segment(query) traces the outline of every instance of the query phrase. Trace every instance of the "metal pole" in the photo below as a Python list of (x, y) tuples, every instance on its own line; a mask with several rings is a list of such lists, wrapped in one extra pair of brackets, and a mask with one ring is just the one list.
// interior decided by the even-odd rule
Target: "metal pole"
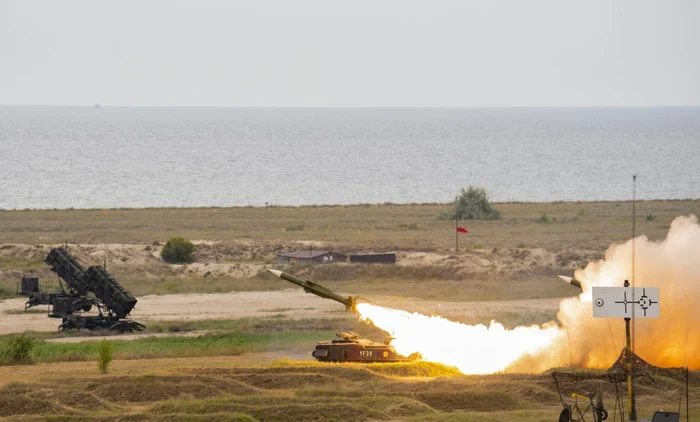
[(460, 251), (459, 250), (459, 245), (458, 241), (459, 237), (458, 224), (458, 210), (456, 205), (455, 207), (455, 226), (456, 246), (456, 252)]
[[(632, 374), (632, 352), (634, 349), (634, 321), (632, 321), (632, 334), (630, 337), (630, 318), (625, 318), (625, 322), (627, 333), (627, 343), (628, 367), (629, 371), (627, 381), (627, 385), (629, 397), (630, 415), (630, 421), (637, 421), (637, 407), (634, 398), (634, 377)], [(637, 174), (632, 176), (632, 302), (634, 302), (634, 272), (635, 274), (634, 258), (635, 250), (634, 239), (637, 234), (636, 230), (637, 216)], [(632, 319), (634, 319), (634, 304), (632, 304)], [(629, 282), (625, 281), (625, 287), (629, 287)]]
[[(632, 361), (631, 339), (630, 330), (630, 317), (625, 318), (626, 336), (627, 361), (626, 363), (628, 375), (627, 383), (628, 385), (628, 405), (629, 421), (637, 421), (636, 409), (633, 386)], [(629, 287), (629, 281), (625, 279), (624, 287)]]
[(632, 232), (632, 285), (634, 288), (635, 274), (634, 275), (635, 268), (635, 238), (636, 232), (635, 228), (636, 220), (636, 174), (633, 177), (633, 205)]
[(689, 393), (688, 389), (689, 383), (689, 369), (686, 365), (686, 420), (689, 421)]
[[(636, 249), (635, 245), (636, 229), (636, 174), (633, 177), (633, 200), (632, 243), (632, 272), (631, 276), (632, 294), (632, 302), (635, 302), (635, 284), (636, 276), (635, 257)], [(632, 350), (634, 350), (635, 336), (635, 307), (633, 304), (632, 309)]]
[(632, 357), (631, 347), (630, 328), (630, 318), (625, 318), (626, 332), (627, 361), (628, 379), (628, 405), (629, 421), (637, 421), (636, 408), (635, 397), (634, 397)]

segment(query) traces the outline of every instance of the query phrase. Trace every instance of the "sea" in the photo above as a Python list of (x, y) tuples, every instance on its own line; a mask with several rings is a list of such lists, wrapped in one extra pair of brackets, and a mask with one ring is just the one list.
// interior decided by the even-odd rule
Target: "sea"
[(700, 198), (700, 107), (628, 108), (261, 108), (59, 107), (1, 106), (0, 111), (0, 209), (130, 208), (403, 203), (447, 203), (468, 186), (484, 187), (494, 202), (632, 200), (633, 176), (637, 175), (636, 194), (638, 199)]

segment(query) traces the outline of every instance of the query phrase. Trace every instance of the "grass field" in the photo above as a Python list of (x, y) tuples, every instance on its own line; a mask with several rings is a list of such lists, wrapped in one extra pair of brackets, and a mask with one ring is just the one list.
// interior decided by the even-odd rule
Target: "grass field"
[[(249, 318), (234, 320), (173, 321), (149, 322), (145, 337), (137, 340), (121, 340), (119, 335), (111, 335), (115, 359), (143, 359), (152, 358), (238, 355), (245, 353), (271, 351), (286, 351), (309, 356), (313, 345), (319, 341), (334, 338), (336, 332), (351, 331), (381, 339), (383, 333), (374, 327), (360, 322), (356, 319), (342, 318), (294, 320), (286, 319), (276, 314), (269, 318)], [(33, 347), (29, 355), (32, 363), (96, 360), (98, 355), (98, 342), (93, 341), (75, 342), (50, 342), (46, 340), (68, 338), (76, 335), (93, 336), (103, 336), (112, 334), (108, 332), (81, 331), (83, 332), (58, 333), (54, 332), (26, 333), (33, 340)], [(16, 334), (0, 336), (0, 366), (12, 365), (10, 341)], [(148, 334), (172, 333), (193, 333), (201, 332), (194, 336), (149, 337)]]
[[(15, 382), (0, 383), (0, 417), (19, 417), (23, 420), (102, 421), (130, 420), (183, 421), (359, 421), (382, 420), (431, 421), (499, 421), (547, 422), (556, 420), (562, 407), (551, 374), (464, 376), (447, 366), (422, 362), (393, 364), (324, 364), (305, 361), (271, 360), (262, 353), (233, 357), (115, 361), (108, 374), (100, 374), (96, 365), (74, 362), (10, 368), (16, 371)], [(652, 381), (645, 378), (638, 382), (638, 408), (641, 416), (649, 417), (656, 408), (676, 409), (684, 386), (680, 380), (658, 377)], [(597, 388), (595, 382), (560, 383), (565, 401), (572, 392), (584, 394)], [(690, 393), (692, 414), (700, 412), (700, 377), (692, 373)], [(613, 419), (614, 386), (604, 382), (605, 403)]]
[[(380, 205), (281, 207), (257, 207), (170, 209), (45, 210), (0, 211), (0, 237), (3, 243), (54, 244), (68, 241), (72, 243), (129, 243), (150, 244), (155, 241), (163, 242), (173, 235), (190, 239), (225, 240), (260, 239), (284, 241), (311, 240), (356, 247), (409, 250), (450, 250), (454, 245), (454, 221), (437, 221), (436, 216), (451, 205), (443, 204), (423, 204), (401, 205), (386, 204)], [(463, 239), (463, 247), (503, 248), (516, 247), (563, 249), (574, 246), (581, 249), (602, 250), (612, 243), (628, 239), (631, 234), (631, 202), (606, 202), (502, 203), (493, 205), (502, 212), (501, 220), (463, 222), (470, 232)], [(679, 200), (637, 201), (637, 232), (656, 240), (664, 237), (673, 218), (690, 213), (700, 214), (700, 200)], [(549, 222), (541, 222), (545, 213)]]

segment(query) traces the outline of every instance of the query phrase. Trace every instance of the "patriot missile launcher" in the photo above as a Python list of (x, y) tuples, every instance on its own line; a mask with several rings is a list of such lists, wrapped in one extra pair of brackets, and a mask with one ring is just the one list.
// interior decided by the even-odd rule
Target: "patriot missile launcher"
[[(47, 315), (52, 318), (58, 318), (62, 320), (58, 331), (73, 329), (87, 329), (92, 330), (101, 329), (119, 332), (141, 331), (146, 328), (141, 324), (126, 318), (138, 301), (130, 294), (101, 266), (93, 266), (85, 270), (64, 247), (52, 248), (44, 260), (59, 277), (60, 292), (42, 292), (39, 286), (39, 279), (35, 277), (22, 277), (19, 294), (29, 296), (25, 306), (25, 310), (35, 306), (48, 305)], [(89, 312), (93, 306), (97, 307), (98, 315), (82, 315), (82, 312)]]
[(357, 298), (350, 296), (346, 298), (335, 293), (329, 289), (319, 284), (312, 281), (303, 279), (282, 271), (272, 269), (268, 269), (268, 271), (280, 278), (302, 287), (305, 292), (314, 294), (320, 297), (330, 299), (340, 303), (346, 307), (346, 311), (357, 313), (356, 305), (357, 303)]
[(582, 286), (581, 282), (571, 277), (570, 277), (559, 275), (558, 277), (565, 281), (573, 286), (577, 287), (582, 290)]

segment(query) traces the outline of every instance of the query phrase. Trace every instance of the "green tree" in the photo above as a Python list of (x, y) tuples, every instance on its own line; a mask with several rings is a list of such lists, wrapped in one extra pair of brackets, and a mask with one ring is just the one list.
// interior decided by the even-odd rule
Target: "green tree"
[(455, 220), (455, 212), (460, 220), (494, 220), (500, 218), (500, 212), (492, 207), (488, 198), (488, 195), (485, 189), (471, 186), (466, 189), (462, 189), (460, 194), (456, 196), (451, 209), (444, 211), (437, 217), (442, 220)]
[(161, 251), (161, 256), (166, 262), (173, 263), (188, 263), (193, 261), (194, 257), (195, 246), (188, 240), (184, 239), (181, 237), (173, 237), (168, 240)]

